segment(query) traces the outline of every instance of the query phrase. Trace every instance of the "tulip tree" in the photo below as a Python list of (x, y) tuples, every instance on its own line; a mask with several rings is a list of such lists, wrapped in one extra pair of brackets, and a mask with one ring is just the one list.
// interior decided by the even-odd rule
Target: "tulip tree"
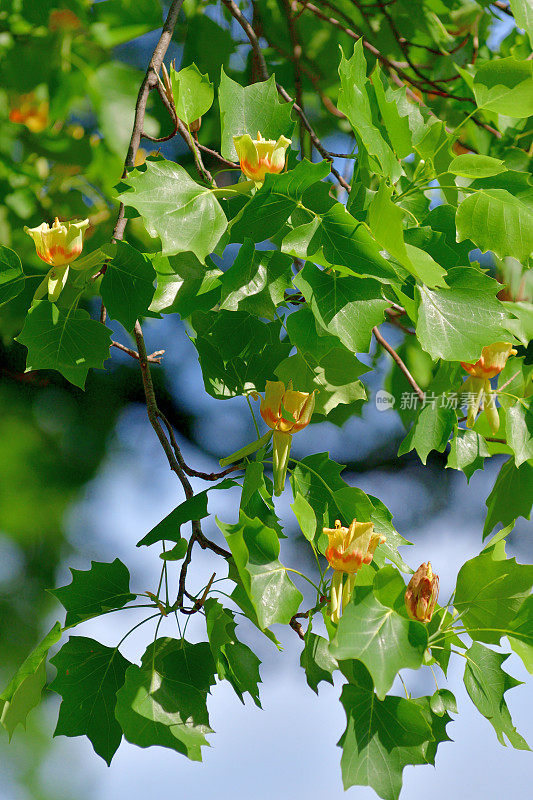
[[(445, 679), (452, 660), (464, 663), (465, 689), (502, 744), (530, 749), (512, 722), (505, 695), (519, 682), (504, 668), (510, 648), (533, 673), (533, 568), (506, 555), (506, 540), (519, 516), (529, 519), (533, 497), (532, 271), (533, 191), (529, 176), (533, 137), (532, 19), (525, 2), (381, 3), (260, 1), (249, 3), (173, 0), (144, 78), (102, 63), (89, 77), (76, 47), (109, 48), (161, 26), (158, 0), (125, 4), (78, 2), (39, 21), (68, 61), (63, 93), (87, 94), (97, 109), (108, 103), (98, 128), (115, 173), (86, 179), (114, 184), (116, 223), (107, 236), (81, 237), (99, 226), (87, 205), (75, 219), (48, 224), (48, 202), (30, 212), (40, 269), (24, 247), (0, 247), (0, 302), (5, 313), (16, 306), (16, 343), (27, 350), (27, 371), (54, 370), (82, 391), (90, 370), (102, 370), (117, 346), (136, 360), (142, 376), (148, 420), (185, 498), (137, 542), (149, 558), (162, 560), (160, 585), (144, 592), (123, 561), (94, 562), (52, 593), (67, 612), (29, 655), (0, 696), (1, 721), (10, 736), (39, 702), (44, 685), (62, 697), (55, 735), (85, 736), (109, 765), (123, 738), (140, 747), (161, 746), (201, 761), (202, 747), (213, 743), (207, 700), (222, 680), (260, 706), (260, 660), (246, 642), (250, 623), (276, 646), (280, 626), (289, 626), (301, 640), (302, 679), (318, 694), (322, 682), (338, 685), (347, 725), (338, 742), (344, 786), (369, 785), (384, 800), (399, 798), (404, 766), (434, 763), (458, 707)], [(303, 449), (311, 425), (341, 425), (380, 401), (397, 410), (406, 429), (398, 457), (413, 450), (424, 464), (433, 450), (468, 478), (494, 456), (501, 466), (489, 496), (479, 553), (460, 568), (452, 597), (438, 597), (438, 565), (411, 563), (407, 530), (397, 530), (386, 505), (343, 478), (343, 468), (322, 451), (298, 459), (290, 452), (294, 435)], [(222, 459), (220, 472), (206, 475), (185, 462), (172, 426), (160, 409), (153, 378), (163, 355), (147, 354), (142, 325), (150, 317), (154, 332), (163, 314), (179, 317), (195, 346), (206, 392), (219, 401), (241, 397), (253, 414), (257, 439)], [(122, 640), (109, 647), (73, 629), (90, 619), (135, 606), (156, 624), (134, 664), (121, 653)], [(306, 573), (285, 561), (285, 538), (276, 510), (276, 497), (285, 493), (314, 561)], [(43, 137), (49, 105), (36, 90), (13, 100), (9, 124)], [(213, 493), (241, 489), (240, 505), (211, 540), (202, 529)], [(427, 697), (396, 689), (403, 670), (433, 670), (437, 689)], [(216, 576), (225, 578), (224, 594), (194, 579), (195, 554), (209, 550)], [(489, 39), (501, 14), (517, 21), (496, 52)], [(188, 31), (181, 66), (164, 61), (170, 40)], [(7, 20), (23, 37), (35, 11), (12, 7)], [(188, 150), (178, 163), (155, 149), (176, 136)], [(60, 128), (74, 111), (59, 94), (49, 110)], [(130, 137), (116, 137), (110, 100), (131, 123)], [(186, 620), (194, 614), (204, 617), (201, 641), (185, 639)], [(366, 381), (383, 353), (389, 365), (383, 388)], [(238, 44), (248, 61), (240, 71), (230, 59)], [(123, 343), (112, 340), (109, 319), (122, 326)], [(194, 493), (189, 477), (203, 478), (207, 487)], [(300, 591), (312, 585), (311, 603)], [(154, 137), (157, 119), (166, 130)]]

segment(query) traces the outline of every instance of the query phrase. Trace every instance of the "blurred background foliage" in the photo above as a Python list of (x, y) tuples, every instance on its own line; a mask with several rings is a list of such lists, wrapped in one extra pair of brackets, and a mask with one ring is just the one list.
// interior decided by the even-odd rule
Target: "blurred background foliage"
[[(18, 251), (27, 272), (39, 276), (46, 271), (24, 229), (58, 217), (91, 219), (85, 247), (87, 252), (110, 240), (116, 212), (114, 187), (120, 179), (138, 88), (166, 8), (157, 0), (68, 0), (0, 0), (0, 242)], [(11, 340), (19, 331), (36, 282), (29, 280), (22, 295), (0, 310), (0, 683), (11, 673), (37, 639), (56, 601), (44, 591), (54, 585), (64, 560), (87, 559), (97, 547), (89, 536), (71, 536), (70, 524), (91, 483), (103, 469), (111, 449), (124, 446), (117, 425), (137, 439), (137, 450), (162, 461), (162, 453), (152, 447), (152, 432), (144, 419), (142, 387), (135, 362), (115, 350), (104, 371), (91, 371), (85, 393), (64, 381), (58, 373), (23, 374), (25, 349)], [(146, 329), (155, 349), (167, 348), (167, 357), (153, 372), (160, 407), (202, 464), (216, 464), (215, 458), (235, 449), (250, 439), (250, 421), (242, 398), (219, 403), (205, 395), (196, 356), (176, 316)], [(423, 489), (423, 506), (414, 501), (402, 511), (404, 524), (414, 526), (445, 509), (464, 476), (444, 471), (445, 456), (434, 453), (424, 469), (412, 453), (398, 460), (394, 457), (404, 432), (395, 414), (380, 415), (369, 403), (363, 419), (352, 418), (342, 431), (326, 423), (332, 456), (343, 461), (366, 487), (395, 472), (404, 476), (397, 485), (402, 504), (415, 483)], [(308, 113), (320, 137), (330, 146), (349, 134), (331, 108), (337, 89), (338, 44), (350, 47), (349, 37), (311, 15), (300, 18), (301, 33), (308, 45), (302, 61), (302, 87), (296, 87), (289, 55), (290, 44), (279, 2), (262, 2), (262, 27), (269, 32), (268, 64), (292, 96), (303, 90)], [(199, 0), (187, 0), (168, 55), (180, 66), (194, 63), (216, 81), (221, 67), (244, 85), (256, 77), (248, 43), (219, 7)], [(20, 787), (21, 796), (38, 800), (57, 799), (41, 784), (39, 766), (51, 745), (47, 717), (36, 713), (29, 719), (30, 737), (18, 736), (7, 756), (4, 736), (0, 743), (11, 780)], [(376, 10), (371, 19), (360, 15), (359, 24), (371, 40), (378, 37), (382, 51), (401, 58), (397, 43)], [(490, 17), (477, 4), (451, 3), (449, 13), (457, 16), (457, 26), (469, 27), (468, 10), (478, 18), (478, 40), (489, 40)], [(171, 123), (156, 93), (151, 93), (147, 131), (153, 135), (169, 133)], [(502, 27), (501, 55), (528, 56), (525, 37), (507, 22)], [(163, 154), (192, 169), (189, 151), (180, 139), (161, 144)], [(218, 147), (219, 125), (214, 111), (201, 127), (203, 144)], [(132, 220), (128, 239), (147, 251), (154, 248), (138, 220)], [(400, 381), (404, 378), (385, 362), (369, 382)], [(428, 359), (412, 341), (400, 351), (408, 364)], [(483, 129), (466, 126), (465, 134), (483, 152), (488, 134)], [(315, 429), (304, 448), (320, 447), (324, 434)], [(403, 23), (425, 37), (406, 7)], [(138, 163), (158, 146), (144, 140)], [(458, 64), (471, 59), (471, 42), (458, 54)], [(432, 54), (422, 49), (417, 52), (421, 62), (431, 63)], [(401, 342), (397, 329), (390, 329), (391, 342)], [(78, 787), (77, 796), (91, 795), (89, 787)], [(526, 147), (532, 134), (525, 130)]]

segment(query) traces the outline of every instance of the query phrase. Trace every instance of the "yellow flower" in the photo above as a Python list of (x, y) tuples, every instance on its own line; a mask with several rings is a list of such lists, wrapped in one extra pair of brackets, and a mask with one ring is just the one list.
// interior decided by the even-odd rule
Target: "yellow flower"
[(33, 133), (39, 133), (45, 129), (48, 125), (48, 120), (49, 104), (46, 100), (39, 101), (36, 97), (34, 91), (20, 96), (16, 102), (11, 108), (9, 115), (9, 120), (15, 123), (24, 124)]
[[(358, 522), (354, 519), (348, 528), (342, 526), (339, 520), (335, 520), (335, 529), (324, 528), (323, 532), (329, 537), (329, 543), (325, 553), (328, 562), (335, 571), (332, 580), (330, 604), (329, 609), (332, 621), (338, 622), (341, 612), (341, 606), (345, 608), (351, 596), (355, 582), (356, 573), (362, 565), (371, 563), (377, 546), (386, 541), (386, 537), (374, 532), (374, 524), (370, 522)], [(347, 573), (347, 578), (343, 588), (343, 573)]]
[(480, 359), (474, 364), (461, 362), (462, 367), (470, 374), (462, 386), (462, 393), (468, 395), (467, 408), (467, 427), (472, 427), (482, 404), (491, 429), (494, 434), (498, 431), (500, 422), (493, 391), (489, 380), (503, 370), (510, 355), (515, 355), (517, 351), (507, 342), (499, 342), (483, 348)]
[(497, 342), (497, 343), (483, 347), (480, 359), (474, 364), (461, 362), (462, 367), (472, 376), (485, 379), (489, 379), (497, 375), (503, 370), (510, 355), (515, 355), (517, 351), (512, 347), (511, 343), (505, 342)]
[(280, 381), (267, 381), (266, 386), (265, 397), (261, 398), (260, 413), (267, 425), (274, 431), (273, 438), (273, 467), (275, 495), (278, 496), (282, 493), (284, 486), (293, 433), (301, 430), (308, 425), (311, 419), (315, 404), (315, 392), (309, 393), (292, 390), (292, 380), (286, 388), (284, 383)]
[(439, 577), (432, 571), (431, 562), (422, 563), (412, 577), (405, 593), (405, 603), (408, 614), (411, 618), (422, 622), (427, 623), (431, 620), (439, 593)]
[(46, 221), (36, 228), (29, 228), (25, 226), (24, 230), (31, 236), (35, 244), (37, 255), (45, 262), (55, 267), (69, 265), (81, 254), (83, 247), (83, 235), (89, 224), (89, 219), (63, 223), (56, 218), (51, 228)]
[(245, 176), (258, 183), (263, 183), (266, 173), (279, 173), (284, 169), (286, 150), (292, 142), (284, 136), (280, 136), (277, 141), (264, 139), (258, 131), (257, 140), (252, 140), (249, 134), (233, 137), (234, 144), (239, 160), (241, 170)]

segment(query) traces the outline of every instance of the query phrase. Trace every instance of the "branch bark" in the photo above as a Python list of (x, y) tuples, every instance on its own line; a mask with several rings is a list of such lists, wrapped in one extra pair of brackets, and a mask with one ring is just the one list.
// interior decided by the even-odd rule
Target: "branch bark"
[(381, 334), (378, 328), (374, 327), (372, 330), (376, 339), (381, 345), (391, 356), (405, 376), (409, 383), (416, 393), (421, 403), (423, 403), (425, 399), (425, 395), (422, 389), (418, 385), (405, 364), (401, 358), (391, 345), (387, 342)]

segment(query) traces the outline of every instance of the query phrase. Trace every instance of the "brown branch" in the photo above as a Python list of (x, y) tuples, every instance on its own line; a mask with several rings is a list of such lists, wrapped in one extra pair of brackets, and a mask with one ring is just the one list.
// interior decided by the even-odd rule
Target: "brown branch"
[(514, 15), (511, 9), (505, 2), (501, 2), (501, 0), (494, 0), (496, 1), (491, 4), (492, 5), (499, 9), (499, 10), (512, 17), (514, 17)]
[(249, 39), (258, 67), (261, 80), (266, 81), (269, 77), (268, 69), (260, 45), (258, 38), (252, 26), (244, 16), (238, 7), (234, 0), (222, 0), (222, 1), (236, 21), (239, 23)]
[(290, 627), (296, 632), (300, 639), (305, 640), (305, 634), (302, 627), (301, 623), (297, 622), (299, 618), (309, 618), (309, 611), (295, 614), (291, 619), (289, 623)]
[(240, 169), (239, 164), (226, 159), (222, 155), (216, 151), (204, 145), (199, 142), (196, 142), (197, 147), (203, 152), (218, 160), (224, 165), (231, 169)]
[[(133, 169), (143, 130), (147, 102), (150, 91), (158, 82), (158, 77), (164, 57), (169, 46), (182, 4), (184, 0), (174, 0), (171, 4), (159, 39), (154, 50), (138, 93), (135, 109), (133, 128), (124, 165), (123, 178), (127, 176), (128, 171)], [(124, 204), (121, 202), (117, 221), (113, 233), (113, 240), (122, 239), (127, 222), (124, 213)]]
[[(291, 43), (295, 93), (296, 102), (301, 109), (304, 110), (301, 68), (302, 46), (299, 39), (297, 23), (293, 15), (296, 4), (295, 0), (278, 0), (282, 7), (287, 23), (289, 38)], [(303, 159), (304, 151), (305, 139), (302, 126), (300, 125), (300, 152)]]
[[(154, 50), (138, 93), (132, 132), (124, 165), (123, 177), (127, 176), (128, 172), (134, 165), (142, 134), (148, 97), (152, 88), (158, 84), (158, 77), (164, 57), (170, 43), (183, 0), (172, 0), (160, 38)], [(137, 345), (137, 355), (140, 366), (148, 417), (164, 451), (171, 470), (175, 472), (183, 488), (186, 498), (191, 498), (194, 493), (188, 478), (177, 458), (173, 446), (167, 437), (160, 422), (160, 414), (156, 400), (143, 333), (140, 323), (136, 320), (134, 334)], [(204, 549), (210, 549), (217, 554), (226, 558), (232, 556), (229, 552), (204, 536), (199, 520), (192, 520), (192, 532), (188, 546), (187, 557), (182, 567), (183, 583), (180, 574), (180, 590), (176, 607), (182, 609), (186, 573), (195, 541)], [(124, 204), (121, 203), (112, 239), (122, 240), (127, 222), (124, 212)]]
[(425, 399), (425, 395), (421, 388), (418, 385), (405, 364), (399, 355), (383, 337), (376, 326), (372, 330), (376, 339), (381, 345), (391, 356), (405, 376), (407, 380), (416, 393), (421, 403), (423, 403)]
[(216, 473), (207, 473), (195, 470), (188, 466), (184, 459), (179, 446), (175, 437), (174, 431), (171, 424), (162, 412), (158, 411), (158, 416), (163, 422), (167, 430), (170, 441), (177, 459), (180, 465), (186, 474), (192, 477), (196, 477), (210, 481), (215, 481), (237, 470), (244, 468), (241, 463), (236, 464)]
[(325, 14), (318, 8), (305, 0), (296, 0), (300, 3), (309, 11), (319, 18), (343, 31), (348, 36), (356, 41), (361, 39), (364, 47), (370, 52), (383, 64), (390, 70), (394, 70), (403, 81), (412, 85), (422, 91), (463, 102), (475, 103), (472, 97), (460, 97), (438, 89), (425, 87), (406, 73), (399, 63), (388, 58), (382, 54), (380, 50), (365, 39), (362, 35), (357, 33), (350, 28), (346, 27), (338, 20)]
[(308, 120), (303, 110), (292, 99), (286, 91), (280, 84), (276, 84), (278, 92), (287, 102), (293, 102), (293, 108), (300, 118), (304, 126), (307, 130), (315, 147), (324, 158), (330, 162), (330, 171), (336, 178), (339, 184), (348, 191), (351, 191), (351, 186), (333, 166), (333, 157), (331, 153), (325, 149)]
[[(126, 353), (131, 357), (139, 361), (139, 353), (131, 348), (128, 347), (116, 341), (112, 341), (110, 345)], [(151, 363), (156, 363), (160, 364), (163, 356), (166, 350), (158, 350), (160, 351), (155, 351), (151, 354), (147, 356), (147, 361)]]

